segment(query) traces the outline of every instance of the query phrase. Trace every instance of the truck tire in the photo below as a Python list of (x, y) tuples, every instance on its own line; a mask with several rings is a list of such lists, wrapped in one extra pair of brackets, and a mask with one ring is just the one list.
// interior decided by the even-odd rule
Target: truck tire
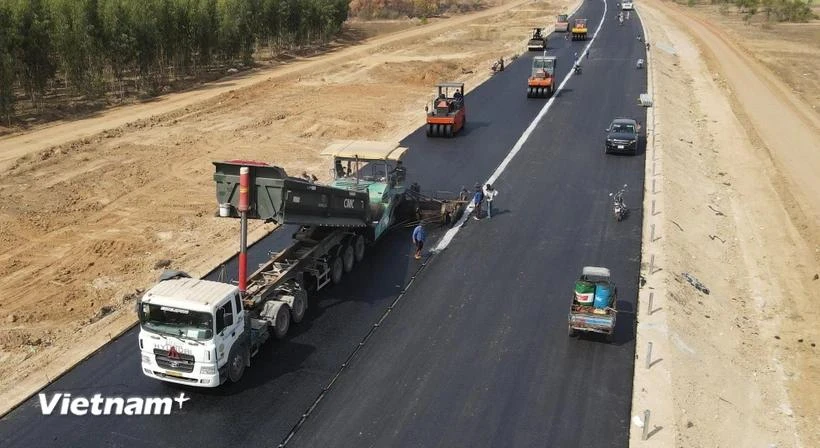
[(568, 325), (568, 336), (571, 337), (575, 336), (576, 334), (576, 330), (572, 328), (572, 327)]
[(238, 382), (243, 375), (247, 363), (246, 354), (246, 350), (243, 348), (235, 345), (231, 350), (229, 356), (227, 373), (230, 381), (234, 383)]
[(341, 254), (343, 265), (343, 269), (346, 274), (352, 271), (354, 266), (355, 261), (354, 250), (351, 244), (348, 244), (343, 247)]
[(342, 281), (343, 273), (344, 272), (342, 259), (339, 255), (335, 255), (330, 261), (330, 273), (331, 281), (334, 285), (338, 285)]
[(273, 334), (276, 339), (282, 339), (286, 336), (289, 329), (290, 323), (290, 312), (289, 308), (283, 304), (277, 311), (275, 318), (275, 323), (273, 327)]
[(297, 324), (301, 322), (306, 314), (307, 306), (307, 294), (302, 291), (301, 293), (293, 294), (294, 298), (292, 306), (290, 308), (290, 317), (292, 322)]
[(365, 241), (363, 235), (357, 235), (354, 239), (353, 243), (353, 247), (354, 257), (357, 263), (362, 261), (364, 257), (365, 253)]

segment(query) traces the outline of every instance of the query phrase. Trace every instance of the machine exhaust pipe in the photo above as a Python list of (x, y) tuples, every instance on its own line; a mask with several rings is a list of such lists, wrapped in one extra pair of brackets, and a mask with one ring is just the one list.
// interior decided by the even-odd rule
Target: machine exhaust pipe
[(240, 177), (239, 198), (238, 211), (240, 212), (241, 224), (239, 263), (239, 280), (238, 278), (240, 292), (244, 296), (246, 292), (247, 284), (247, 214), (249, 206), (249, 167), (240, 167)]

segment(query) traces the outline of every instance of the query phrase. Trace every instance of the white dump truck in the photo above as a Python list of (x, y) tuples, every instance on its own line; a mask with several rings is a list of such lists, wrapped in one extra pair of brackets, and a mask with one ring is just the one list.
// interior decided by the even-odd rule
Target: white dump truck
[[(235, 217), (235, 208), (255, 219), (271, 219), (279, 223), (299, 226), (291, 244), (281, 252), (275, 253), (253, 273), (246, 276), (243, 261), (245, 236), (240, 254), (240, 285), (191, 278), (183, 272), (171, 271), (143, 295), (137, 305), (140, 324), (139, 343), (143, 373), (149, 377), (165, 381), (202, 387), (216, 387), (228, 380), (239, 381), (254, 356), (268, 339), (285, 337), (292, 322), (298, 323), (304, 318), (308, 305), (308, 295), (328, 285), (336, 284), (364, 258), (366, 244), (378, 241), (393, 225), (406, 224), (408, 211), (412, 220), (451, 222), (456, 212), (463, 212), (463, 201), (446, 201), (423, 198), (415, 184), (405, 190), (405, 170), (400, 161), (406, 149), (393, 143), (348, 141), (331, 145), (325, 153), (333, 157), (334, 181), (326, 185), (287, 176), (281, 168), (259, 162), (241, 161), (216, 162), (217, 199), (220, 205), (220, 216)], [(238, 192), (243, 196), (236, 208)]]

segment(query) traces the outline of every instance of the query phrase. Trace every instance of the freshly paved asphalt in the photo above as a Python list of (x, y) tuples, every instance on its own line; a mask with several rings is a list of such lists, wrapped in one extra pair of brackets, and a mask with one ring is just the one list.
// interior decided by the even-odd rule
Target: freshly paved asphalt
[[(445, 252), (432, 256), (424, 270), (410, 256), (409, 234), (397, 230), (369, 250), (369, 256), (338, 286), (321, 292), (308, 317), (284, 341), (267, 344), (241, 382), (214, 390), (183, 387), (150, 380), (141, 374), (135, 328), (106, 346), (42, 392), (69, 392), (76, 396), (172, 396), (183, 390), (192, 399), (169, 417), (96, 417), (42, 416), (36, 396), (0, 419), (0, 447), (278, 446), (413, 276), (416, 280), (294, 435), (287, 446), (526, 446), (627, 446), (634, 361), (634, 312), (639, 271), (643, 157), (603, 156), (603, 130), (613, 116), (631, 116), (645, 123), (645, 113), (634, 103), (645, 87), (644, 71), (635, 70), (634, 62), (644, 54), (636, 15), (622, 27), (616, 23), (614, 1), (610, 0), (608, 16), (581, 74), (571, 78), (538, 128), (496, 183), (500, 192), (493, 220), (469, 221)], [(409, 176), (425, 189), (454, 191), (484, 180), (495, 169), (547, 100), (526, 98), (525, 88), (531, 55), (526, 54), (467, 96), (468, 125), (455, 139), (427, 139), (420, 129), (404, 141), (411, 149), (406, 158)], [(619, 288), (619, 324), (613, 345), (593, 337), (567, 338), (566, 317), (573, 281), (583, 265), (608, 265)], [(618, 224), (611, 218), (608, 193), (626, 182), (631, 187), (625, 198), (634, 213)], [(548, 52), (559, 57), (559, 80), (570, 70), (572, 54), (585, 45), (557, 36)], [(290, 232), (280, 230), (250, 249), (252, 266), (289, 241)], [(599, 0), (588, 0), (577, 15), (587, 17), (593, 30), (604, 11)], [(233, 262), (226, 267), (229, 274), (237, 272)]]

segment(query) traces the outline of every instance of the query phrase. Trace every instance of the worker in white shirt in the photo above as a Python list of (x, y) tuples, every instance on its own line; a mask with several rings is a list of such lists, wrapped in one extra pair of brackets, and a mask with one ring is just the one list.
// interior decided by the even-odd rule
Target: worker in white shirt
[(487, 183), (483, 189), (484, 197), (487, 203), (487, 208), (488, 218), (492, 218), (493, 202), (494, 198), (498, 193), (491, 184)]

